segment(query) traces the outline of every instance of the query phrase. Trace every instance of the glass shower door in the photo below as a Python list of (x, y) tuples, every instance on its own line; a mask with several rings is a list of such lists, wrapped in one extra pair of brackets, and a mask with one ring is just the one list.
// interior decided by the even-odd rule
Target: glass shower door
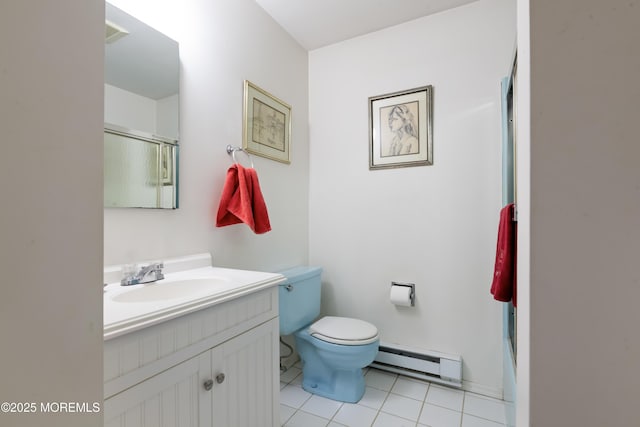
[[(510, 75), (502, 80), (502, 125), (503, 133), (502, 156), (502, 198), (503, 206), (512, 203), (516, 204), (513, 221), (517, 221), (517, 195), (516, 166), (517, 146), (515, 138), (516, 115), (515, 104), (516, 95), (517, 58), (516, 54)], [(516, 378), (517, 346), (516, 328), (517, 324), (517, 310), (510, 301), (503, 307), (503, 385), (505, 405), (505, 412), (507, 425), (515, 425)]]

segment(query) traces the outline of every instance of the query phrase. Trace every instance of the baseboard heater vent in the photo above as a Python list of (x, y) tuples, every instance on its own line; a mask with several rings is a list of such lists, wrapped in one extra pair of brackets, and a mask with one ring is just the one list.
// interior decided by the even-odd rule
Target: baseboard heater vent
[(370, 366), (379, 369), (425, 380), (459, 388), (462, 386), (462, 360), (461, 356), (450, 355), (437, 352), (417, 350), (393, 344), (380, 343), (379, 347), (379, 351), (374, 361)]

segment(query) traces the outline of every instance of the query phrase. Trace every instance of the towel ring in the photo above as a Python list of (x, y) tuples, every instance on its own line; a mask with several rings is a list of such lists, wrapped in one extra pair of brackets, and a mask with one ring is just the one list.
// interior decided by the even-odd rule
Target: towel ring
[(251, 168), (254, 168), (254, 165), (253, 160), (247, 151), (242, 148), (238, 147), (234, 147), (230, 145), (227, 145), (226, 149), (227, 153), (231, 155), (234, 162), (234, 163), (239, 164), (234, 154), (238, 151), (245, 153), (245, 154), (251, 163)]

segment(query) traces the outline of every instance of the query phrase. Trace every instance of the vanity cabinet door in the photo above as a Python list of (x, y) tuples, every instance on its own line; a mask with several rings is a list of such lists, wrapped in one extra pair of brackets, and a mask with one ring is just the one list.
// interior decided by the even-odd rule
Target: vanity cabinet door
[[(202, 381), (210, 375), (211, 357), (210, 351), (181, 363), (107, 399), (104, 404), (104, 411), (105, 427), (191, 427), (212, 425), (209, 418), (208, 424), (203, 423), (203, 414), (205, 419), (210, 416), (211, 392), (204, 389)], [(202, 367), (205, 372), (201, 372)]]
[(279, 411), (279, 350), (278, 346), (279, 328), (278, 318), (275, 318), (244, 333), (212, 349), (213, 408), (212, 412), (213, 426), (226, 427), (280, 426)]

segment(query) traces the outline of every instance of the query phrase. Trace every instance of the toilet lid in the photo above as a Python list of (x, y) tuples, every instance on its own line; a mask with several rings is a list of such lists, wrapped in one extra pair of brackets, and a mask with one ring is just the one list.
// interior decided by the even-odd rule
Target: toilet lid
[(312, 324), (309, 328), (310, 335), (321, 340), (332, 343), (346, 345), (362, 345), (372, 343), (378, 339), (378, 331), (375, 326), (362, 320), (350, 318), (340, 317), (326, 316)]

